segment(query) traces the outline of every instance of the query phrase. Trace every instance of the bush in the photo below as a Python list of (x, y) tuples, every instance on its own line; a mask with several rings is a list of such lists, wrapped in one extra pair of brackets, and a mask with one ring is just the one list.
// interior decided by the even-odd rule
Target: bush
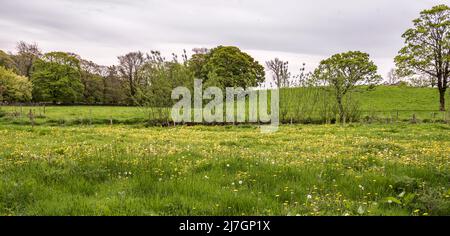
[(32, 83), (26, 77), (20, 76), (16, 74), (11, 70), (0, 66), (0, 102), (23, 102), (30, 101), (32, 97)]

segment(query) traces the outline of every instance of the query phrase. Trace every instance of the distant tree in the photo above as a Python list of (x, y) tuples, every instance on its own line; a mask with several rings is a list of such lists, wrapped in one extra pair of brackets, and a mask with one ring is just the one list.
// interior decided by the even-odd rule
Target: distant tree
[(105, 68), (103, 79), (103, 104), (127, 104), (127, 94), (126, 81), (121, 80), (118, 70), (116, 66), (112, 66)]
[(401, 78), (397, 73), (395, 69), (391, 69), (388, 73), (387, 77), (388, 81), (386, 82), (390, 85), (395, 85), (401, 81)]
[(57, 102), (70, 103), (82, 100), (83, 94), (83, 84), (81, 83), (80, 64), (79, 60), (75, 57), (64, 52), (51, 52), (44, 55), (42, 59), (38, 59), (35, 63), (32, 76), (33, 88), (33, 98), (37, 101), (43, 101), (57, 103)]
[(101, 66), (94, 63), (94, 62), (82, 59), (80, 60), (81, 72), (81, 81), (84, 87), (83, 99), (85, 103), (102, 103), (104, 96), (104, 83), (102, 75), (105, 69)]
[(172, 61), (168, 61), (157, 51), (152, 51), (151, 54), (147, 55), (147, 61), (143, 66), (139, 75), (141, 83), (138, 94), (139, 94), (139, 104), (142, 105), (154, 107), (165, 107), (173, 105), (173, 101), (171, 98), (171, 91), (178, 86), (182, 86), (191, 88), (194, 78), (193, 72), (187, 67), (187, 58), (186, 53), (182, 54), (183, 62), (179, 62), (177, 55), (174, 54)]
[(228, 87), (241, 87), (245, 88), (250, 87), (257, 86), (265, 80), (265, 74), (264, 67), (257, 62), (256, 60), (246, 53), (242, 52), (239, 48), (231, 46), (219, 46), (204, 54), (196, 54), (188, 63), (193, 70), (196, 78), (203, 79), (208, 84), (218, 86), (223, 88)]
[(206, 76), (202, 70), (207, 61), (209, 56), (210, 50), (204, 48), (200, 49), (193, 49), (194, 53), (190, 59), (188, 60), (187, 64), (189, 68), (193, 73), (196, 79), (206, 79), (207, 74)]
[(21, 75), (31, 78), (32, 71), (34, 62), (40, 57), (42, 56), (42, 54), (37, 44), (35, 43), (29, 44), (22, 41), (18, 42), (16, 48), (17, 49), (17, 53), (13, 58), (15, 61), (18, 69)]
[(344, 53), (337, 54), (325, 60), (321, 61), (319, 67), (314, 72), (314, 77), (318, 82), (333, 88), (335, 95), (335, 97), (338, 107), (340, 121), (344, 121), (345, 112), (343, 102), (345, 95), (355, 88), (355, 86), (359, 84), (374, 85), (380, 82), (381, 76), (377, 74), (377, 66), (369, 59), (369, 54), (357, 51), (352, 51)]
[(19, 73), (19, 72), (13, 59), (10, 55), (1, 50), (0, 51), (0, 66), (2, 66), (6, 68), (6, 69), (10, 69), (16, 73), (16, 74)]
[(288, 63), (288, 61), (283, 61), (277, 58), (274, 59), (266, 62), (266, 66), (271, 73), (272, 73), (272, 77), (274, 81), (276, 86), (279, 88), (285, 87), (289, 87), (290, 85), (290, 80), (289, 82), (290, 75)]
[(420, 87), (425, 88), (423, 87), (428, 87), (432, 86), (431, 80), (430, 80), (429, 76), (425, 75), (421, 74), (423, 75), (414, 75), (410, 77), (409, 77), (408, 81), (410, 86), (415, 87)]
[(21, 102), (30, 101), (32, 97), (32, 85), (28, 78), (15, 74), (11, 69), (7, 69), (0, 65), (0, 102)]
[(450, 8), (445, 5), (438, 5), (429, 10), (422, 11), (419, 18), (413, 21), (415, 28), (408, 29), (402, 36), (405, 40), (406, 46), (401, 49), (398, 56), (395, 59), (398, 68), (398, 72), (403, 76), (410, 76), (416, 74), (424, 74), (433, 77), (439, 91), (440, 97), (440, 110), (445, 111), (445, 93), (449, 85), (450, 65)]
[(119, 61), (119, 65), (118, 68), (122, 78), (127, 80), (128, 84), (130, 100), (132, 101), (135, 97), (137, 91), (137, 87), (139, 83), (138, 79), (138, 75), (139, 71), (144, 64), (146, 60), (145, 56), (142, 52), (138, 51), (136, 52), (131, 52), (125, 55), (118, 57)]

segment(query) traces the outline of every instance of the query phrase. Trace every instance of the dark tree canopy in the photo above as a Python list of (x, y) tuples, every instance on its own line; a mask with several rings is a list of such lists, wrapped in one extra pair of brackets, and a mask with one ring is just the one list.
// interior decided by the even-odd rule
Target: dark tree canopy
[(193, 69), (195, 77), (202, 79), (206, 82), (212, 85), (218, 86), (223, 88), (228, 87), (241, 87), (245, 88), (255, 86), (257, 86), (265, 80), (265, 74), (264, 67), (257, 62), (256, 60), (246, 53), (242, 52), (239, 48), (231, 46), (219, 46), (204, 54), (195, 54), (189, 63), (190, 67)]
[(450, 65), (450, 8), (445, 5), (438, 5), (429, 10), (422, 11), (419, 18), (413, 21), (414, 27), (406, 31), (402, 36), (405, 40), (405, 46), (400, 50), (399, 54), (395, 59), (398, 69), (399, 74), (403, 76), (420, 75), (432, 76), (437, 85), (440, 95), (440, 110), (445, 110), (445, 93), (449, 85)]
[(34, 65), (32, 77), (33, 87), (33, 98), (35, 101), (71, 103), (80, 101), (83, 95), (83, 85), (81, 82), (80, 65), (80, 61), (74, 56), (64, 52), (51, 52), (46, 54), (40, 59), (37, 60)]

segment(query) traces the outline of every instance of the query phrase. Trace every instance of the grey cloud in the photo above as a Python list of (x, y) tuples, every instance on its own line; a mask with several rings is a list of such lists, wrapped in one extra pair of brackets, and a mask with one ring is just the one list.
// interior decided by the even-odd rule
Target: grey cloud
[[(416, 18), (421, 10), (445, 2), (437, 0), (342, 0), (338, 1), (324, 0), (280, 0), (276, 1), (262, 0), (140, 0), (135, 1), (117, 0), (90, 1), (86, 0), (42, 0), (38, 1), (22, 0), (8, 1), (2, 0), (0, 11), (0, 25), (2, 33), (0, 41), (0, 48), (12, 50), (17, 40), (29, 40), (44, 44), (45, 48), (57, 50), (56, 46), (62, 45), (69, 48), (80, 48), (89, 53), (91, 59), (106, 57), (106, 54), (121, 53), (127, 50), (146, 49), (162, 44), (201, 45), (233, 44), (248, 50), (275, 51), (290, 53), (327, 56), (344, 50), (364, 50), (379, 58), (385, 60), (394, 56), (402, 44), (401, 34), (411, 25), (411, 21)], [(110, 62), (116, 61), (114, 56)]]

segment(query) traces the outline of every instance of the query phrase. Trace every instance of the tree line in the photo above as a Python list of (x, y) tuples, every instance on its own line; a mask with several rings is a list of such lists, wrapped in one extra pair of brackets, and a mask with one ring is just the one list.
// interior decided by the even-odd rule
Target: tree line
[[(0, 50), (0, 102), (41, 102), (59, 104), (68, 104), (81, 103), (86, 104), (168, 106), (173, 104), (170, 95), (173, 88), (180, 86), (192, 88), (194, 78), (202, 79), (205, 86), (230, 87), (253, 87), (262, 85), (265, 80), (265, 68), (250, 55), (233, 46), (220, 46), (211, 49), (197, 48), (189, 59), (185, 50), (180, 58), (174, 54), (168, 60), (157, 51), (146, 53), (139, 51), (133, 52), (117, 57), (117, 65), (109, 66), (102, 66), (69, 52), (53, 52), (43, 53), (36, 44), (20, 42), (17, 45), (17, 53), (6, 53)], [(445, 5), (438, 5), (431, 9), (422, 11), (419, 18), (413, 21), (414, 26), (403, 34), (405, 44), (395, 59), (397, 68), (388, 74), (390, 84), (398, 83), (402, 78), (409, 77), (418, 83), (425, 78), (439, 90), (439, 110), (445, 110), (445, 94), (449, 85), (450, 65), (450, 8)], [(366, 52), (352, 51), (334, 55), (320, 62), (319, 66), (312, 72), (306, 72), (303, 65), (298, 75), (291, 76), (287, 62), (276, 58), (265, 63), (266, 69), (270, 72), (274, 86), (279, 88), (296, 86), (309, 87), (322, 87), (332, 90), (341, 116), (343, 115), (343, 100), (358, 85), (364, 84), (371, 86), (379, 84), (383, 80), (377, 73), (377, 67)]]
[[(17, 54), (7, 53), (0, 51), (0, 82), (0, 102), (24, 102), (28, 101), (61, 104), (71, 104), (75, 103), (94, 104), (138, 105), (167, 106), (172, 103), (170, 97), (172, 89), (179, 86), (191, 88), (194, 78), (201, 78), (208, 86), (229, 87), (252, 87), (257, 86), (264, 81), (265, 75), (264, 68), (253, 58), (236, 47), (230, 46), (219, 46), (215, 48), (198, 50), (190, 59), (185, 50), (180, 58), (174, 53), (170, 59), (163, 57), (159, 51), (152, 51), (146, 54), (140, 51), (132, 52), (118, 57), (118, 64), (111, 66), (102, 66), (82, 58), (76, 54), (68, 52), (53, 52), (43, 53), (36, 44), (30, 44), (20, 41), (17, 45)], [(19, 94), (15, 91), (23, 91)]]

